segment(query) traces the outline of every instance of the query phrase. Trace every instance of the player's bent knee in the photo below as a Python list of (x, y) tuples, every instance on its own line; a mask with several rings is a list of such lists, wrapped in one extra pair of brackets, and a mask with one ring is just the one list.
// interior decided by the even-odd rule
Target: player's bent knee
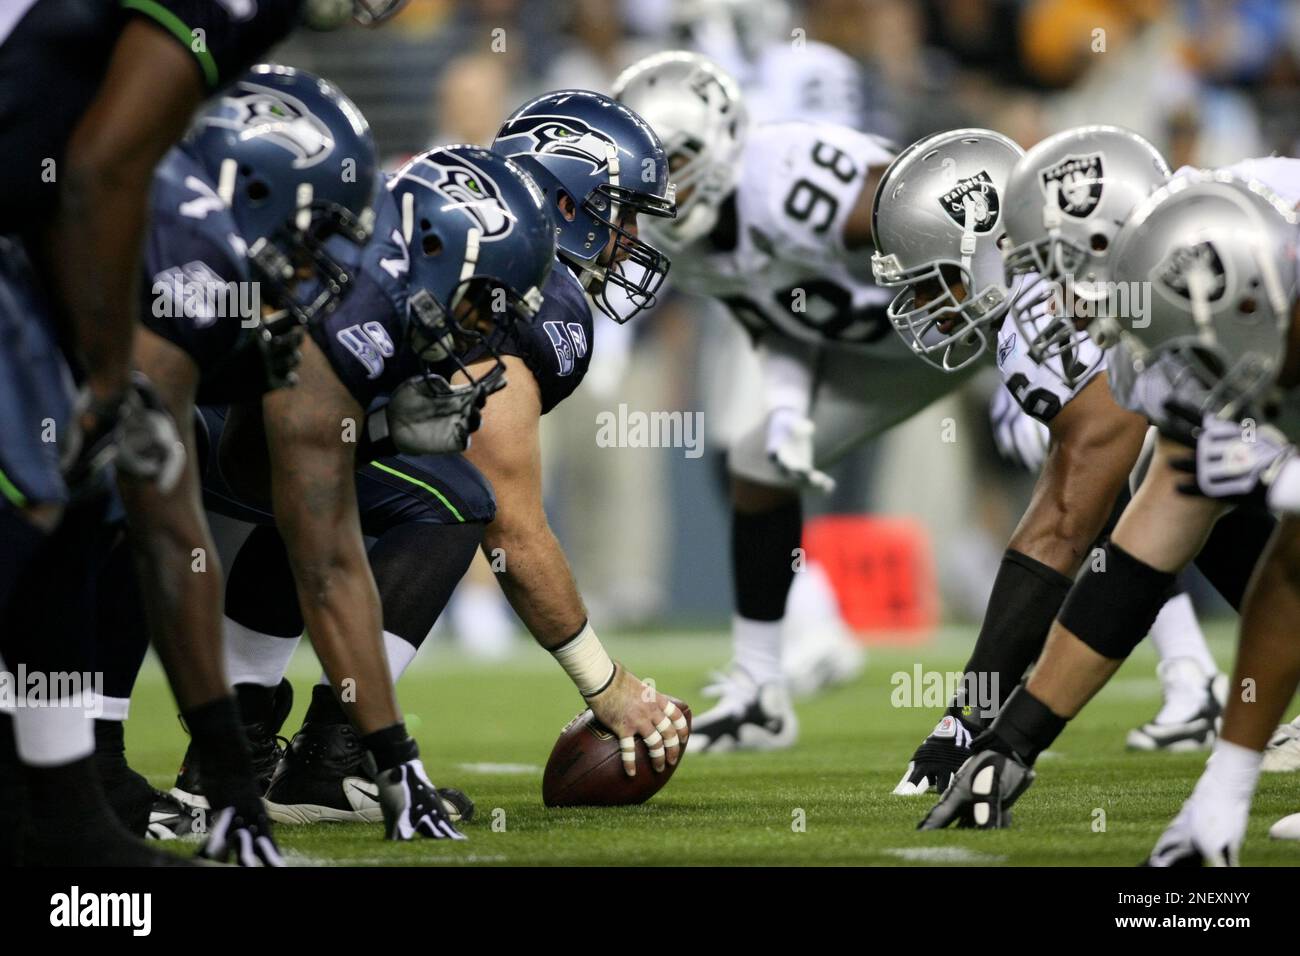
[(1136, 558), (1112, 542), (1107, 544), (1066, 598), (1058, 617), (1059, 622), (1098, 654), (1113, 660), (1124, 660), (1148, 633), (1155, 618), (1168, 597), (1176, 576), (1156, 569)]

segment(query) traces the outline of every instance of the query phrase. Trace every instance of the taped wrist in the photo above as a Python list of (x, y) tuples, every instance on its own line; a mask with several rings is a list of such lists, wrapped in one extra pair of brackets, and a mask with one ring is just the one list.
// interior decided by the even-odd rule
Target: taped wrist
[(1071, 590), (1061, 609), (1058, 621), (1086, 644), (1107, 659), (1124, 660), (1149, 632), (1153, 622), (1174, 588), (1176, 575), (1156, 569), (1129, 554), (1112, 541), (1102, 548), (1104, 560), (1098, 568), (1094, 561)]
[[(1032, 765), (1039, 754), (1053, 743), (1065, 728), (1068, 720), (1057, 715), (1028, 691), (1025, 687), (1021, 685), (1010, 695), (988, 733), (1000, 739), (1028, 765)], [(974, 749), (1002, 749), (987, 743), (982, 746), (978, 740)]]
[(551, 650), (552, 654), (571, 679), (584, 698), (595, 697), (609, 687), (615, 677), (616, 667), (588, 622), (578, 634)]

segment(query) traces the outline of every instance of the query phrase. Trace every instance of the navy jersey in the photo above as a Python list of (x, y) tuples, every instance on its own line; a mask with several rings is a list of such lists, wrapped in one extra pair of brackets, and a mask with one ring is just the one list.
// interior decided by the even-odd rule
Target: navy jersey
[(159, 165), (152, 185), (150, 226), (144, 247), (140, 313), (143, 324), (187, 353), (201, 369), (201, 401), (238, 401), (258, 397), (264, 390), (261, 361), (254, 336), (261, 309), (257, 283), (252, 281), (245, 245), (232, 216), (203, 167), (183, 149), (173, 148)]
[(376, 222), (372, 238), (363, 250), (340, 250), (339, 261), (354, 270), (355, 284), (332, 313), (311, 323), (310, 332), (342, 383), (361, 405), (368, 408), (374, 399), (388, 395), (401, 381), (419, 372), (418, 362), (408, 347), (407, 281), (409, 269), (407, 246), (402, 240), (399, 213), (389, 190), (381, 188), (375, 202)]
[[(583, 288), (573, 272), (558, 259), (543, 288), (544, 301), (537, 314), (530, 320), (516, 323), (513, 335), (497, 348), (500, 353), (520, 357), (533, 374), (539, 389), (543, 414), (547, 413), (572, 393), (582, 381), (590, 362), (592, 334), (592, 313)], [(471, 351), (463, 360), (468, 364), (485, 354), (481, 348)], [(449, 376), (455, 368), (448, 362), (446, 367), (437, 370)]]
[(303, 0), (16, 0), (7, 0), (0, 12), (0, 153), (6, 160), (0, 167), (0, 231), (18, 231), (53, 207), (68, 138), (101, 85), (118, 36), (131, 18), (145, 18), (190, 53), (210, 92), (236, 78), (290, 32), (298, 17)]

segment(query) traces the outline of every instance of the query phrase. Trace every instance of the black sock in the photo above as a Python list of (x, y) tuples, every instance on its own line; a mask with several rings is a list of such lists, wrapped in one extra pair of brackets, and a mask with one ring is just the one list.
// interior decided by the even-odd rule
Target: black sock
[(277, 530), (271, 526), (258, 526), (247, 537), (234, 558), (227, 573), (225, 595), (225, 614), (232, 620), (258, 633), (296, 639), (303, 633), (304, 626), (298, 603), (296, 586), (284, 544)]
[(0, 867), (18, 865), (21, 860), (21, 846), (28, 819), (28, 801), (24, 771), (17, 754), (13, 718), (8, 714), (0, 713)]
[(1072, 584), (1069, 577), (1019, 552), (1009, 549), (1005, 553), (990, 596), (984, 620), (974, 649), (965, 669), (968, 682), (985, 691), (977, 706), (963, 699), (954, 704), (969, 726), (976, 719), (981, 726), (996, 713), (1020, 682), (1026, 670), (1041, 652), (1052, 623)]
[(1038, 755), (1055, 741), (1066, 727), (1067, 719), (1057, 715), (1021, 685), (1007, 700), (991, 728), (974, 741), (972, 750), (979, 751), (990, 749), (1006, 751), (995, 742), (1000, 740), (1028, 765), (1032, 766)]
[(278, 686), (270, 687), (257, 684), (240, 683), (234, 686), (240, 717), (243, 724), (270, 723), (273, 717), (275, 699)]
[(312, 687), (311, 699), (303, 723), (324, 724), (348, 724), (348, 719), (332, 688), (327, 685), (317, 684)]
[(362, 743), (375, 760), (377, 772), (384, 772), (419, 756), (418, 745), (408, 734), (403, 722), (399, 722), (391, 726), (363, 736)]
[(204, 790), (214, 807), (229, 805), (248, 796), (244, 790), (255, 787), (249, 747), (235, 698), (231, 695), (182, 713), (182, 718), (197, 749)]
[(369, 559), (381, 600), (384, 630), (396, 635), (418, 649), (426, 638), (470, 564), (482, 540), (484, 525), (476, 523), (442, 525), (421, 521), (397, 525), (383, 532), (369, 550)]
[(795, 497), (773, 510), (754, 514), (734, 512), (731, 533), (734, 596), (736, 612), (742, 618), (759, 621), (778, 621), (784, 617), (787, 597), (794, 578), (795, 550), (800, 547), (802, 538), (802, 516), (800, 499)]

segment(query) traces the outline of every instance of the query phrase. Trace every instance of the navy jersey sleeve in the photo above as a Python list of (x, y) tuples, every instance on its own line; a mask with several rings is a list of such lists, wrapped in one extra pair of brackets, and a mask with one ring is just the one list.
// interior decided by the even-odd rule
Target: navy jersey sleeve
[(246, 69), (263, 58), (271, 47), (286, 37), (296, 23), (303, 0), (120, 0), (127, 13), (149, 19), (175, 38), (193, 55), (208, 88), (214, 90), (238, 77)]
[(224, 205), (194, 163), (176, 149), (165, 158), (155, 177), (150, 225), (144, 249), (140, 317), (145, 326), (186, 352), (198, 365), (205, 387), (227, 387), (233, 398), (260, 394), (262, 382), (216, 382), (240, 348), (250, 341), (260, 319), (261, 305), (256, 284), (250, 281), (247, 261), (238, 248), (240, 242)]
[[(582, 287), (569, 268), (558, 261), (543, 289), (544, 301), (538, 313), (529, 321), (516, 323), (514, 332), (497, 350), (502, 354), (516, 356), (523, 360), (535, 378), (539, 389), (543, 415), (553, 409), (576, 389), (585, 375), (590, 361), (592, 330), (591, 310)], [(466, 356), (467, 363), (476, 360), (482, 351)]]
[(330, 240), (337, 259), (354, 271), (355, 284), (334, 312), (313, 323), (310, 332), (342, 383), (363, 407), (369, 407), (374, 400), (390, 393), (404, 378), (417, 372), (419, 365), (409, 351), (407, 329), (407, 281), (409, 269), (408, 252), (400, 231), (400, 215), (387, 189), (379, 189), (375, 202), (376, 224), (372, 238), (360, 252), (339, 240)]

